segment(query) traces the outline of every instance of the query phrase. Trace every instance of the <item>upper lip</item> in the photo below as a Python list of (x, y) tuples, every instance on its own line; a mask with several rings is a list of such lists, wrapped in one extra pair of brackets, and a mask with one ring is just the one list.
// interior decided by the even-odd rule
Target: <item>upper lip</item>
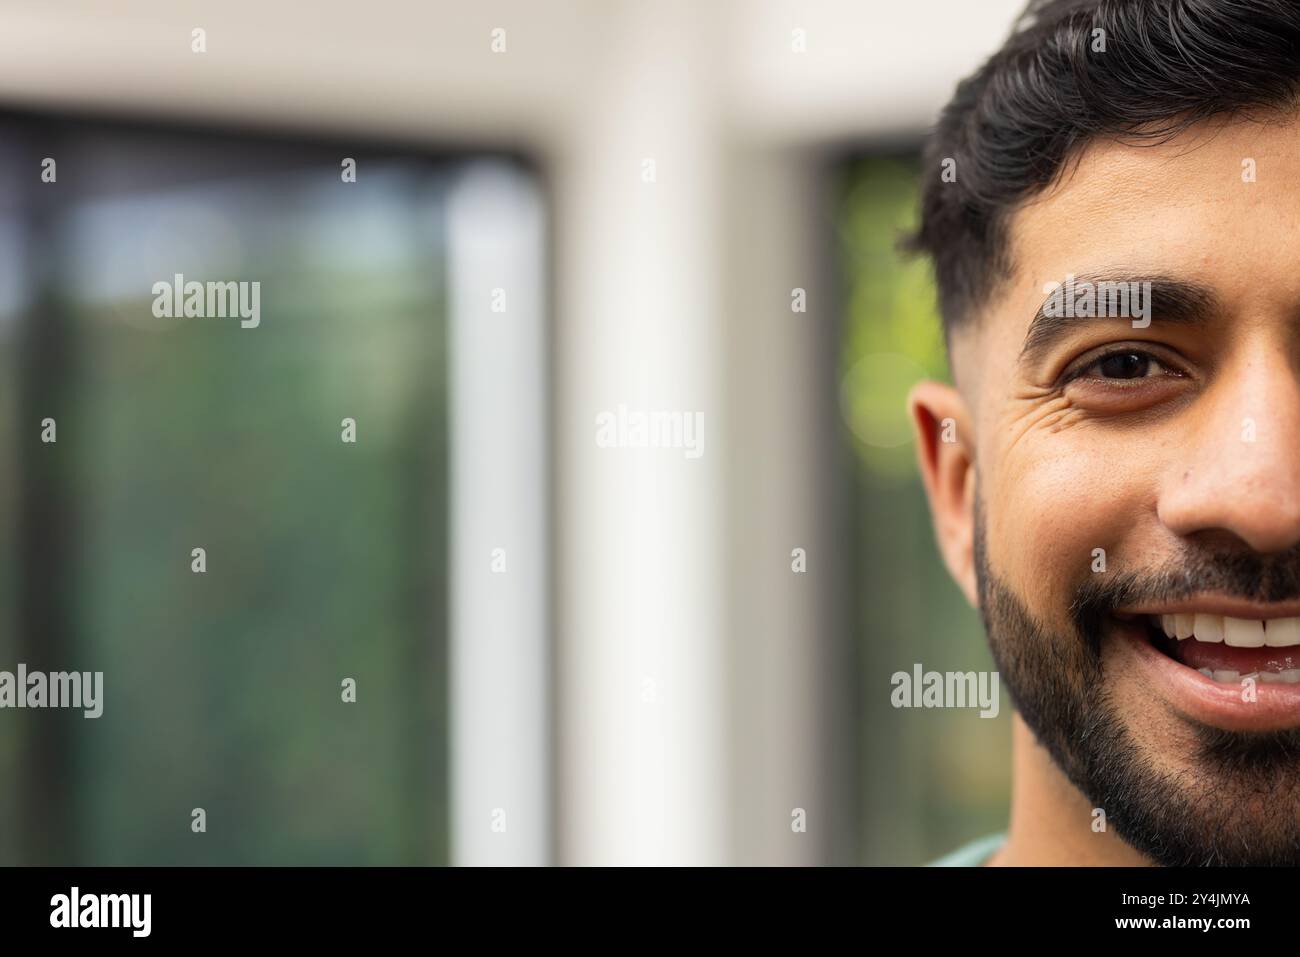
[(1200, 614), (1218, 615), (1242, 619), (1264, 620), (1281, 618), (1300, 617), (1300, 600), (1271, 603), (1263, 603), (1225, 596), (1203, 595), (1176, 602), (1132, 606), (1116, 610), (1116, 614), (1134, 616), (1147, 615)]

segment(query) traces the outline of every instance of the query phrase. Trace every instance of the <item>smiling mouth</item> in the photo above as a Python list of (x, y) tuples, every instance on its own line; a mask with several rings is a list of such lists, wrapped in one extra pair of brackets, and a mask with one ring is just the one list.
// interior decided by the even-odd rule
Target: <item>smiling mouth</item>
[(1270, 619), (1250, 619), (1199, 613), (1151, 614), (1141, 616), (1152, 645), (1167, 656), (1216, 682), (1224, 684), (1240, 684), (1243, 678), (1253, 677), (1260, 683), (1300, 684), (1300, 617), (1285, 617)]

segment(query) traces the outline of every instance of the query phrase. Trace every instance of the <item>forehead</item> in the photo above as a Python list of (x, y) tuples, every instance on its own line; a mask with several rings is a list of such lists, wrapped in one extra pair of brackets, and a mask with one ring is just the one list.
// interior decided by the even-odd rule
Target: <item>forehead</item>
[(1028, 201), (1010, 217), (1008, 235), (1013, 272), (979, 322), (983, 366), (1000, 366), (999, 357), (1016, 354), (1048, 283), (1062, 283), (1068, 275), (1118, 273), (1177, 277), (1209, 287), (1235, 309), (1256, 311), (1294, 307), (1300, 300), (1300, 124), (1293, 116), (1262, 121), (1205, 122), (1163, 143), (1142, 145), (1100, 139), (1088, 145), (1052, 187)]

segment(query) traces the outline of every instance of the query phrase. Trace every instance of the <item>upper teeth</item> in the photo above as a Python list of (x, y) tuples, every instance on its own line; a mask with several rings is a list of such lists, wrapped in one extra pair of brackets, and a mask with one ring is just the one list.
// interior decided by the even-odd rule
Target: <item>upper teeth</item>
[(1300, 645), (1300, 617), (1292, 617), (1263, 620), (1234, 618), (1225, 616), (1197, 613), (1193, 614), (1166, 614), (1160, 616), (1161, 625), (1167, 636), (1181, 640), (1190, 637), (1202, 642), (1223, 642), (1230, 646), (1247, 647), (1280, 647)]

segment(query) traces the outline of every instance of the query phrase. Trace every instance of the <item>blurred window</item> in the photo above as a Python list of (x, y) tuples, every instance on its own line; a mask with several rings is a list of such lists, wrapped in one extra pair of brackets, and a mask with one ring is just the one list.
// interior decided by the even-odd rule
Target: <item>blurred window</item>
[(838, 190), (838, 230), (845, 309), (840, 352), (840, 395), (849, 470), (847, 477), (854, 514), (846, 543), (852, 557), (849, 619), (859, 664), (858, 775), (862, 826), (858, 859), (863, 864), (913, 865), (926, 863), (970, 839), (1005, 828), (1010, 778), (1010, 703), (1004, 694), (997, 718), (980, 718), (977, 710), (895, 709), (890, 705), (891, 676), (921, 663), (926, 671), (989, 671), (994, 668), (978, 617), (967, 604), (940, 560), (917, 466), (905, 400), (909, 387), (922, 377), (947, 378), (946, 358), (930, 269), (923, 260), (901, 257), (896, 246), (901, 234), (914, 227), (921, 173), (916, 150), (867, 153), (843, 165)]
[[(0, 718), (0, 864), (422, 864), (448, 861), (448, 393), (447, 200), (464, 159), (249, 134), (0, 116), (0, 669), (105, 671), (105, 713), (5, 711)], [(260, 283), (259, 320), (155, 317), (153, 284), (183, 281)], [(40, 421), (57, 421), (57, 443), (42, 444)], [(191, 832), (194, 808), (205, 809), (207, 834)], [(343, 680), (356, 680), (356, 703), (343, 703)], [(357, 160), (356, 182), (344, 182), (344, 157)], [(55, 161), (55, 182), (41, 181), (46, 156)], [(205, 552), (206, 572), (192, 571), (196, 547)], [(355, 442), (344, 442), (345, 420), (355, 421)]]

